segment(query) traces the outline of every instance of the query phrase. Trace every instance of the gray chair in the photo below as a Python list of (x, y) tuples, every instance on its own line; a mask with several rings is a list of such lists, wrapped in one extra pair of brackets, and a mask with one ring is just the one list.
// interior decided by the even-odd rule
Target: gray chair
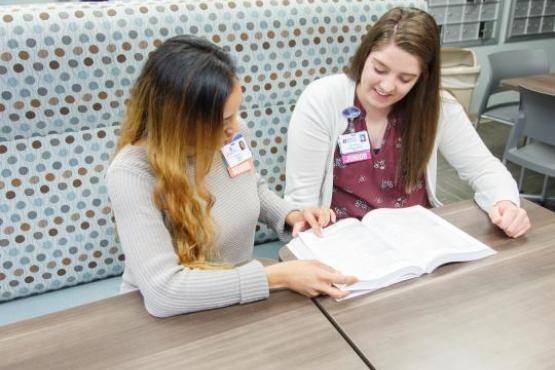
[(482, 118), (488, 119), (510, 125), (514, 124), (518, 116), (518, 101), (514, 101), (488, 105), (488, 103), (491, 97), (506, 90), (499, 86), (501, 80), (505, 79), (532, 75), (549, 73), (549, 62), (545, 50), (541, 49), (533, 50), (512, 50), (499, 52), (488, 55), (490, 67), (490, 78), (480, 105), (477, 115), (476, 128)]
[[(544, 92), (531, 90), (522, 85), (520, 95), (520, 102), (518, 119), (511, 132), (503, 157), (503, 162), (509, 161), (521, 166), (519, 185), (519, 190), (522, 190), (522, 185), (525, 169), (529, 169), (545, 175), (541, 196), (522, 195), (533, 199), (539, 199), (542, 203), (547, 201), (546, 195), (548, 179), (555, 176), (555, 96)], [(524, 144), (519, 146), (523, 137), (527, 137)]]

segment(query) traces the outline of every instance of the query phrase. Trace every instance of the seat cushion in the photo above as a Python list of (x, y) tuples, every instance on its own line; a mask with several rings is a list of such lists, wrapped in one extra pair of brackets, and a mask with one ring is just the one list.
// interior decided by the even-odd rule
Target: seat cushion
[(8, 302), (0, 303), (0, 326), (44, 315), (78, 306), (114, 296), (118, 294), (121, 283), (121, 276), (119, 276), (79, 285), (20, 299), (16, 299)]
[(534, 171), (547, 175), (551, 177), (555, 177), (555, 147), (536, 141), (528, 144), (522, 147), (509, 150), (504, 158), (509, 161), (525, 167)]
[(267, 258), (275, 260), (279, 260), (278, 253), (280, 248), (284, 246), (283, 241), (276, 241), (255, 245), (253, 254), (255, 258)]
[(506, 104), (498, 106), (495, 106), (486, 110), (482, 115), (482, 117), (488, 119), (510, 125), (514, 125), (518, 116), (518, 110), (519, 106), (518, 102), (513, 104)]

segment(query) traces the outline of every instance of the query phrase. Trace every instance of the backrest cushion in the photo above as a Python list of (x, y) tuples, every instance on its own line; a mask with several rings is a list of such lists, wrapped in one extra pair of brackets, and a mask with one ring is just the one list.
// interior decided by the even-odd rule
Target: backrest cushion
[[(0, 300), (7, 300), (122, 273), (124, 258), (117, 237), (104, 182), (104, 174), (112, 155), (129, 90), (149, 53), (164, 40), (175, 35), (188, 33), (203, 36), (234, 54), (245, 95), (240, 115), (251, 130), (257, 168), (273, 190), (282, 195), (285, 179), (285, 158), (287, 125), (296, 100), (304, 88), (316, 78), (342, 71), (366, 30), (386, 9), (397, 5), (425, 7), (425, 0), (396, 1), (312, 0), (228, 1), (164, 1), (71, 3), (9, 7), (0, 8)], [(275, 235), (263, 225), (258, 225), (256, 242), (275, 239)]]

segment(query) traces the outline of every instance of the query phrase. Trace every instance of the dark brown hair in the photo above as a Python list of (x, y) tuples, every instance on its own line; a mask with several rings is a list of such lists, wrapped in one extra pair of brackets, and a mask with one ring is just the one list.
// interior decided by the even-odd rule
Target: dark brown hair
[(393, 8), (386, 12), (368, 31), (357, 50), (348, 69), (347, 74), (353, 80), (359, 83), (363, 69), (370, 52), (384, 48), (389, 44), (393, 44), (414, 56), (420, 61), (421, 75), (416, 83), (406, 96), (393, 107), (392, 112), (399, 116), (403, 123), (402, 144), (402, 152), (398, 165), (398, 174), (407, 192), (414, 190), (419, 179), (425, 174), (426, 166), (431, 156), (437, 131), (440, 106), (440, 50), (439, 29), (433, 17), (424, 11), (414, 8)]

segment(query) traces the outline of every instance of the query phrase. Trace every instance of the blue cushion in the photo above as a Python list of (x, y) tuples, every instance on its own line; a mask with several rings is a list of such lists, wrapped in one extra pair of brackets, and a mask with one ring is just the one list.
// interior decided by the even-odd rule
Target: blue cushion
[(278, 256), (279, 249), (284, 246), (284, 242), (277, 240), (279, 241), (275, 241), (261, 244), (255, 246), (253, 253), (255, 258), (267, 258), (277, 260), (279, 259)]
[[(16, 299), (8, 302), (0, 303), (0, 326), (48, 314), (114, 296), (118, 294), (121, 281), (121, 276), (120, 276), (83, 284), (29, 297), (22, 299)], [(284, 244), (280, 241), (275, 241), (254, 246), (254, 256), (257, 258), (267, 258), (277, 260), (279, 250)]]
[(79, 285), (29, 297), (0, 303), (0, 326), (44, 315), (111, 297), (119, 294), (119, 290), (121, 283), (121, 276), (119, 276)]
[(0, 235), (0, 302), (118, 275), (122, 274), (124, 256), (117, 238), (103, 175), (117, 139), (117, 126), (73, 133), (53, 134), (49, 136), (15, 140), (0, 144), (0, 152), (6, 152), (6, 162), (2, 156), (2, 193), (6, 199), (0, 195), (0, 224), (2, 228)]

